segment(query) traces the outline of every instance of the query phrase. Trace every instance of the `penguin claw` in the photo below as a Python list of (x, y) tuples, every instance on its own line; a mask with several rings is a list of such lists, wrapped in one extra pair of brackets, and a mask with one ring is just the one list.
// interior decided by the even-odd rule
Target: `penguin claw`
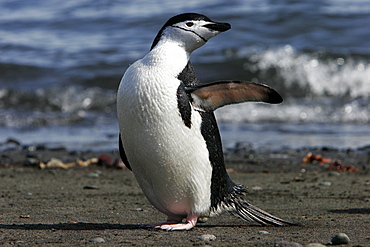
[(148, 228), (161, 229), (162, 224), (163, 225), (167, 225), (176, 224), (179, 222), (177, 221), (164, 221), (166, 222), (161, 222), (153, 223), (145, 224), (141, 225), (141, 228)]
[(196, 224), (198, 219), (198, 216), (196, 215), (189, 215), (186, 219), (186, 223), (182, 223), (174, 220), (170, 220), (170, 218), (165, 222), (151, 224), (147, 224), (146, 227), (147, 228), (151, 228), (164, 230), (168, 231), (181, 230), (189, 230), (193, 228)]
[(189, 230), (191, 229), (196, 225), (191, 222), (187, 222), (187, 223), (168, 224), (163, 225), (159, 226), (156, 227), (156, 228), (168, 231), (181, 230)]

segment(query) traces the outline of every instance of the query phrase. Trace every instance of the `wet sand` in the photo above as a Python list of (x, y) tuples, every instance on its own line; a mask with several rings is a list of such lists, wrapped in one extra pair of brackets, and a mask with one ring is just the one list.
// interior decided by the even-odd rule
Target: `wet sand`
[[(106, 164), (83, 167), (40, 169), (30, 158), (46, 162), (54, 157), (66, 163), (80, 159), (84, 160), (104, 154), (112, 159), (111, 163), (118, 158), (117, 152), (69, 152), (63, 149), (52, 150), (45, 148), (18, 148), (2, 151), (0, 161), (0, 246), (36, 246), (79, 246), (83, 245), (126, 246), (205, 246), (272, 246), (279, 241), (295, 242), (304, 245), (311, 243), (330, 244), (331, 238), (336, 234), (342, 232), (347, 234), (351, 240), (349, 246), (370, 246), (370, 149), (340, 151), (331, 149), (303, 150), (286, 150), (272, 153), (238, 148), (226, 151), (227, 168), (234, 181), (248, 186), (250, 191), (246, 198), (253, 204), (281, 218), (300, 224), (300, 226), (279, 227), (248, 224), (226, 213), (199, 224), (191, 231), (171, 232), (141, 228), (141, 224), (163, 221), (166, 217), (150, 205), (139, 188), (132, 173), (126, 169), (118, 169)], [(323, 156), (346, 166), (352, 165), (359, 171), (351, 172), (345, 171), (339, 172), (327, 170), (329, 163), (320, 165), (318, 161), (302, 166), (303, 159), (309, 151)], [(203, 241), (198, 238), (206, 233), (216, 236), (216, 241)], [(102, 238), (105, 243), (95, 243), (90, 241), (97, 238)]]

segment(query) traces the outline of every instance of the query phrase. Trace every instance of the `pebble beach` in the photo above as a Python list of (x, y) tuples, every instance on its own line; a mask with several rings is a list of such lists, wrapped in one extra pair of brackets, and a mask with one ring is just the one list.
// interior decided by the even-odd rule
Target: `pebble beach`
[[(169, 1), (114, 1), (6, 0), (0, 2), (0, 75), (0, 246), (264, 246), (370, 246), (370, 113), (370, 63), (369, 28), (363, 23), (370, 23), (370, 9), (363, 0), (321, 1)], [(199, 78), (203, 83), (228, 79), (263, 83), (277, 90), (285, 100), (280, 105), (246, 104), (225, 107), (215, 111), (223, 142), (227, 170), (234, 181), (250, 187), (245, 199), (272, 214), (300, 225), (285, 227), (260, 226), (244, 222), (226, 213), (200, 222), (194, 229), (184, 232), (170, 232), (141, 228), (142, 224), (164, 221), (165, 217), (150, 205), (132, 174), (119, 159), (117, 144), (116, 92), (124, 71), (147, 53), (158, 31), (171, 16), (189, 12), (201, 13), (217, 21), (231, 23), (232, 29), (212, 40), (192, 55), (191, 60)]]
[(172, 232), (141, 228), (143, 224), (162, 221), (166, 218), (146, 200), (133, 175), (120, 161), (116, 150), (102, 152), (72, 151), (62, 148), (37, 147), (8, 144), (14, 146), (2, 149), (0, 161), (0, 206), (2, 210), (0, 224), (0, 246), (75, 246), (99, 244), (106, 246), (254, 246), (331, 246), (347, 240), (346, 246), (370, 246), (370, 240), (370, 194), (369, 157), (370, 149), (365, 147), (358, 150), (339, 150), (327, 148), (315, 149), (285, 150), (271, 152), (264, 150), (252, 150), (242, 145), (238, 145), (231, 149), (225, 150), (225, 156), (228, 172), (234, 181), (249, 186), (249, 193), (245, 196), (249, 202), (275, 215), (300, 225), (285, 227), (261, 226), (244, 222), (227, 213), (205, 220), (190, 231)]

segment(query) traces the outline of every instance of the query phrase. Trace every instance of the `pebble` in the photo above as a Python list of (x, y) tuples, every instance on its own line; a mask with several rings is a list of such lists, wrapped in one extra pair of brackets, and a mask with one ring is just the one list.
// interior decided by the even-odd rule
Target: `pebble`
[(40, 160), (36, 158), (28, 158), (24, 161), (23, 165), (26, 166), (35, 166), (33, 167), (39, 166), (40, 162)]
[(320, 243), (310, 243), (304, 246), (305, 247), (325, 247), (327, 246)]
[(86, 185), (88, 186), (84, 186), (83, 189), (93, 190), (97, 190), (100, 189), (100, 188), (96, 186), (92, 186)]
[(259, 230), (258, 234), (266, 235), (270, 233), (267, 231), (262, 231), (264, 230), (260, 231)]
[(328, 176), (333, 177), (337, 177), (342, 176), (340, 175), (342, 174), (337, 171), (332, 171), (328, 173)]
[(285, 241), (278, 241), (280, 242), (276, 242), (274, 245), (274, 247), (303, 247), (302, 245), (297, 243)]
[(100, 237), (96, 237), (96, 238), (91, 239), (88, 241), (93, 242), (99, 243), (103, 243), (106, 241), (104, 239)]
[(86, 174), (87, 177), (92, 178), (99, 178), (100, 176), (100, 174), (95, 172), (90, 172)]
[(148, 210), (141, 208), (135, 208), (133, 209), (129, 209), (132, 211), (137, 211), (148, 212)]
[(217, 239), (215, 235), (209, 234), (203, 234), (205, 235), (201, 235), (199, 238), (200, 240), (205, 241), (213, 241)]
[(208, 217), (199, 217), (197, 222), (200, 223), (206, 223), (208, 221)]
[(263, 188), (259, 186), (255, 186), (251, 187), (251, 190), (258, 191), (264, 190), (263, 189)]
[(329, 181), (324, 181), (322, 182), (321, 182), (317, 185), (322, 186), (330, 186), (333, 184)]
[(340, 233), (333, 236), (333, 238), (331, 240), (332, 244), (335, 245), (348, 244), (350, 241), (349, 237), (344, 233)]

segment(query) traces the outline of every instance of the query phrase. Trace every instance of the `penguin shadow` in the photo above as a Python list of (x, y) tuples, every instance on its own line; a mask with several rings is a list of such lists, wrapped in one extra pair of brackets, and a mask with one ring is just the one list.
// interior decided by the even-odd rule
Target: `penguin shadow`
[(107, 230), (112, 229), (127, 230), (131, 230), (142, 229), (142, 225), (138, 224), (121, 224), (99, 223), (91, 223), (80, 222), (76, 223), (68, 223), (48, 224), (44, 224), (40, 223), (36, 224), (0, 224), (0, 229), (26, 230), (81, 230)]
[[(145, 227), (144, 225), (140, 224), (121, 224), (99, 223), (91, 223), (79, 222), (77, 223), (69, 223), (47, 224), (38, 223), (36, 224), (0, 224), (0, 229), (17, 230), (53, 230), (51, 231), (60, 230), (72, 230), (76, 231), (91, 230), (136, 230), (140, 229), (145, 230), (157, 230), (159, 229)], [(223, 227), (223, 228), (246, 227), (262, 227), (261, 225), (255, 224), (205, 224), (197, 224), (196, 228), (218, 228)], [(269, 227), (274, 227), (273, 225)]]
[(351, 208), (347, 209), (335, 209), (329, 210), (327, 211), (333, 213), (350, 214), (370, 214), (370, 208)]

